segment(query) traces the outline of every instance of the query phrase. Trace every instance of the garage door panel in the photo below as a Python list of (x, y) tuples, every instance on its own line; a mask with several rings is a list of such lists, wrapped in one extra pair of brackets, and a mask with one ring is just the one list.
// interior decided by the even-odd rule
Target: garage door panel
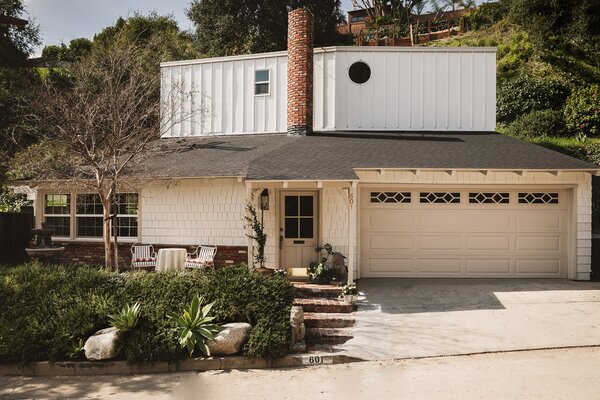
[(468, 232), (503, 232), (512, 230), (514, 216), (512, 212), (508, 211), (491, 211), (487, 210), (485, 211), (473, 211), (465, 212), (466, 227)]
[(388, 209), (383, 211), (370, 211), (365, 214), (363, 220), (363, 229), (368, 230), (375, 230), (381, 232), (386, 232), (390, 231), (394, 232), (403, 230), (410, 231), (413, 227), (413, 219), (414, 217), (412, 213), (395, 212), (391, 213)]
[[(362, 203), (361, 226), (361, 268), (364, 276), (443, 277), (566, 277), (568, 260), (570, 211), (568, 191), (551, 190), (559, 193), (559, 204), (525, 203), (518, 201), (521, 190), (505, 190), (511, 201), (500, 203), (469, 203), (469, 192), (478, 192), (477, 189), (451, 190), (461, 193), (461, 203), (445, 204), (419, 203), (419, 192), (412, 190), (412, 203), (394, 204), (378, 204)], [(436, 189), (424, 188), (421, 192), (441, 192)], [(529, 189), (534, 193), (542, 193), (540, 189)], [(490, 188), (479, 190), (488, 193)]]
[(421, 273), (430, 274), (446, 275), (451, 274), (459, 275), (461, 271), (461, 259), (457, 258), (456, 259), (446, 258), (422, 258), (416, 260), (417, 271)]
[(516, 251), (561, 251), (561, 238), (558, 236), (518, 236), (516, 239)]
[(476, 259), (467, 259), (466, 264), (467, 274), (478, 274), (501, 275), (509, 275), (511, 272), (511, 258), (500, 259), (496, 259), (478, 258)]
[(414, 239), (413, 236), (405, 235), (374, 235), (372, 236), (368, 236), (368, 246), (365, 250), (370, 252), (375, 251), (381, 250), (389, 252), (391, 250), (413, 250), (413, 243)]
[(509, 251), (511, 248), (511, 236), (468, 236), (467, 239), (467, 250), (472, 251)]
[(392, 257), (388, 258), (381, 256), (383, 257), (364, 257), (362, 261), (368, 268), (369, 272), (373, 274), (379, 274), (384, 273), (388, 275), (412, 273), (414, 272), (414, 261), (412, 258)]
[(563, 214), (538, 212), (533, 210), (526, 212), (517, 213), (517, 229), (520, 231), (533, 231), (537, 232), (561, 230), (564, 226), (563, 219)]
[(459, 230), (462, 225), (462, 221), (460, 213), (450, 213), (447, 211), (422, 211), (418, 213), (417, 229), (418, 228), (429, 231), (448, 231), (446, 230), (454, 231)]
[(456, 250), (461, 250), (461, 246), (462, 238), (454, 235), (433, 235), (431, 236), (422, 236), (418, 237), (417, 242), (418, 244), (417, 249), (420, 250), (441, 251)]
[(517, 275), (522, 274), (537, 274), (541, 275), (554, 274), (558, 275), (560, 272), (560, 267), (561, 261), (556, 259), (516, 259), (516, 271)]

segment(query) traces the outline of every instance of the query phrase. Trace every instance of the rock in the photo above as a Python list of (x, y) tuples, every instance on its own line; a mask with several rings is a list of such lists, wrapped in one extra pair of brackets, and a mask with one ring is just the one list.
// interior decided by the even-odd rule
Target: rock
[(89, 360), (101, 360), (113, 358), (118, 355), (120, 349), (119, 344), (120, 331), (116, 328), (112, 327), (97, 331), (94, 335), (88, 338), (84, 346), (85, 357)]
[(294, 352), (303, 352), (305, 349), (305, 344), (301, 345), (304, 341), (305, 332), (305, 328), (303, 311), (302, 307), (298, 306), (292, 306), (290, 316), (291, 336), (290, 350)]
[(290, 352), (293, 353), (302, 353), (306, 352), (306, 344), (304, 340), (300, 342), (298, 342), (290, 346)]
[(345, 256), (338, 252), (336, 252), (332, 254), (332, 261), (333, 268), (337, 270), (339, 274), (341, 282), (342, 281), (343, 282), (347, 280), (348, 269), (346, 265), (345, 264)]
[(248, 339), (252, 326), (247, 323), (229, 323), (222, 326), (223, 330), (216, 335), (214, 341), (208, 342), (208, 346), (211, 355), (230, 355), (239, 353), (241, 351), (242, 347)]

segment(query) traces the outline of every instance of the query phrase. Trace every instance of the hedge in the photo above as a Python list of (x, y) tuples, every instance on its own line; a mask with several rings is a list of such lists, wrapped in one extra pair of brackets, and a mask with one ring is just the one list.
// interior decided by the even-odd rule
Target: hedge
[(97, 330), (108, 327), (107, 316), (118, 311), (123, 305), (141, 302), (141, 317), (137, 327), (123, 338), (124, 356), (129, 362), (176, 361), (187, 356), (178, 344), (175, 324), (165, 316), (170, 311), (179, 313), (195, 294), (200, 294), (208, 301), (215, 302), (213, 313), (219, 323), (245, 321), (254, 325), (243, 353), (249, 357), (278, 358), (285, 354), (290, 339), (289, 314), (295, 292), (286, 277), (252, 273), (245, 265), (228, 267), (207, 272), (189, 271), (114, 273), (92, 268), (30, 263), (18, 266), (0, 268), (0, 297), (2, 304), (0, 315), (0, 363), (24, 363), (42, 360), (56, 361), (66, 359), (67, 354), (80, 339), (85, 340)]

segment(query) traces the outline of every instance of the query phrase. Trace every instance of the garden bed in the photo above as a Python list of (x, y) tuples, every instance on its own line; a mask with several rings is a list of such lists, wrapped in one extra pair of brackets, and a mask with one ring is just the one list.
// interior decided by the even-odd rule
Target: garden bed
[(13, 363), (24, 364), (36, 361), (67, 361), (80, 341), (84, 341), (96, 331), (109, 326), (109, 315), (118, 312), (124, 305), (138, 302), (141, 306), (140, 320), (133, 330), (125, 333), (122, 340), (123, 350), (121, 358), (131, 363), (174, 362), (189, 358), (178, 342), (177, 326), (166, 315), (171, 312), (180, 313), (197, 293), (207, 301), (215, 303), (212, 311), (217, 323), (249, 322), (253, 327), (248, 340), (243, 349), (243, 355), (249, 358), (275, 359), (285, 356), (290, 339), (289, 315), (294, 296), (294, 289), (285, 277), (251, 273), (246, 266), (228, 267), (206, 272), (197, 271), (113, 273), (94, 268), (30, 263), (14, 267), (0, 267), (0, 297), (3, 301), (0, 316), (0, 363)]

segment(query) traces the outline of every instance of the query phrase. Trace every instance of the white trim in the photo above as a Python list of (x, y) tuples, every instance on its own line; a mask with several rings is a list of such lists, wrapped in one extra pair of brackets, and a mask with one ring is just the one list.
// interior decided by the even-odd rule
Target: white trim
[[(394, 47), (348, 46), (329, 46), (325, 47), (314, 48), (314, 54), (330, 52), (357, 52), (361, 53), (376, 52), (397, 52), (416, 53), (420, 52), (459, 53), (496, 53), (497, 48), (493, 47)], [(277, 52), (271, 52), (241, 55), (198, 59), (164, 62), (160, 64), (160, 67), (167, 67), (202, 64), (208, 63), (230, 61), (258, 59), (259, 58), (271, 58), (284, 56), (287, 57), (287, 51), (279, 51)]]

